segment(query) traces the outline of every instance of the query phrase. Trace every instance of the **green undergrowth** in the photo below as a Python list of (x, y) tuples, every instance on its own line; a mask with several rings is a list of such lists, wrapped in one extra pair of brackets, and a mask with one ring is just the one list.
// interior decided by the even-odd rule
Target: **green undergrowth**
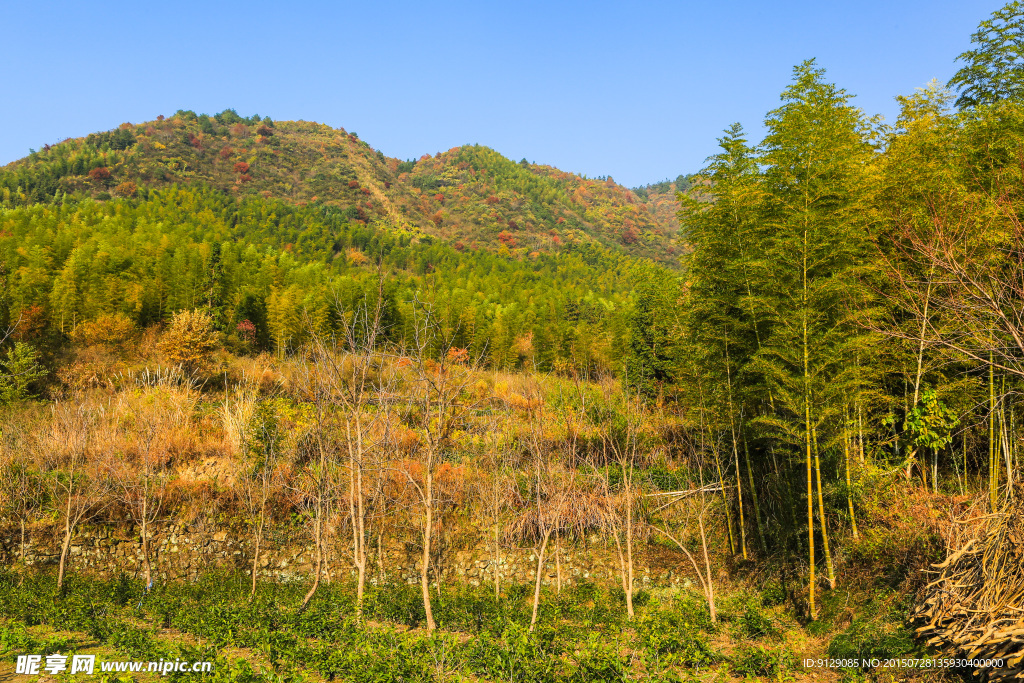
[(530, 632), (531, 594), (529, 586), (510, 586), (497, 598), (492, 587), (453, 586), (434, 591), (433, 604), (438, 631), (427, 632), (418, 586), (395, 584), (368, 587), (362, 621), (356, 619), (353, 587), (338, 582), (322, 586), (305, 611), (300, 608), (306, 585), (262, 583), (251, 601), (245, 575), (210, 574), (193, 583), (161, 584), (146, 593), (142, 583), (123, 576), (109, 581), (72, 576), (60, 592), (51, 574), (28, 575), (20, 586), (16, 575), (0, 572), (0, 658), (10, 662), (20, 653), (66, 652), (71, 641), (53, 632), (85, 634), (90, 641), (136, 660), (179, 659), (215, 662), (213, 674), (170, 673), (168, 680), (269, 681), (333, 680), (361, 682), (405, 681), (527, 681), (562, 683), (601, 681), (695, 681), (711, 673), (720, 678), (786, 678), (798, 666), (782, 635), (786, 626), (755, 595), (742, 594), (723, 600), (715, 624), (702, 597), (689, 591), (661, 590), (638, 594), (635, 620), (627, 620), (622, 593), (586, 583), (543, 595), (538, 625)]

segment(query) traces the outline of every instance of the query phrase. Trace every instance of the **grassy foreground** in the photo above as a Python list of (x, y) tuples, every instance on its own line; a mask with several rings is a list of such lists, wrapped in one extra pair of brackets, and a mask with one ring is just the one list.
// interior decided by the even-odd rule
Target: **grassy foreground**
[[(658, 589), (639, 594), (637, 619), (627, 623), (621, 594), (585, 583), (545, 597), (537, 630), (529, 632), (529, 586), (512, 586), (497, 600), (491, 587), (444, 587), (437, 592), (435, 610), (439, 631), (426, 632), (417, 587), (402, 584), (371, 587), (362, 624), (354, 618), (354, 599), (345, 583), (325, 585), (306, 611), (299, 610), (305, 586), (263, 583), (251, 603), (247, 598), (247, 576), (211, 574), (195, 583), (160, 585), (145, 595), (142, 583), (123, 577), (105, 581), (74, 576), (60, 594), (51, 575), (39, 574), (24, 578), (8, 572), (0, 575), (0, 680), (15, 680), (13, 663), (17, 654), (96, 654), (102, 659), (214, 661), (212, 674), (170, 673), (164, 679), (222, 681), (535, 681), (540, 682), (770, 680), (889, 680), (913, 677), (913, 671), (867, 672), (803, 668), (802, 658), (894, 656), (913, 651), (914, 645), (898, 620), (903, 605), (880, 597), (857, 607), (862, 615), (849, 619), (851, 595), (834, 591), (825, 598), (826, 617), (805, 630), (784, 607), (784, 593), (776, 583), (756, 591), (735, 590), (721, 599), (718, 624), (713, 624), (700, 595), (685, 589)], [(157, 680), (155, 674), (97, 673), (93, 677), (109, 680)], [(61, 674), (67, 680), (88, 678)]]

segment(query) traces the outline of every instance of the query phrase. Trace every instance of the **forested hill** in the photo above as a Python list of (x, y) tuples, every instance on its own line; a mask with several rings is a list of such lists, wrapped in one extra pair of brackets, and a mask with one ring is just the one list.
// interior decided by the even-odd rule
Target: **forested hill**
[(66, 195), (104, 199), (135, 196), (141, 190), (199, 183), (241, 197), (277, 198), (293, 205), (324, 204), (341, 209), (347, 222), (376, 225), (442, 238), (459, 251), (485, 249), (509, 256), (560, 252), (569, 247), (590, 244), (675, 266), (682, 249), (674, 195), (653, 197), (617, 185), (612, 179), (590, 179), (524, 160), (517, 163), (484, 146), (463, 146), (408, 162), (385, 156), (351, 132), (316, 123), (243, 117), (228, 109), (212, 117), (184, 111), (143, 124), (122, 124), (116, 129), (50, 145), (0, 170), (0, 198), (8, 204), (46, 203)]

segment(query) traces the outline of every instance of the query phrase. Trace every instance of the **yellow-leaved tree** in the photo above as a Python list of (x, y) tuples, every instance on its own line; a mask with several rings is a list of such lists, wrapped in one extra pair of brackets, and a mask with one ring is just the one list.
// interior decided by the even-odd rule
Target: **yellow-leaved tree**
[(211, 314), (200, 310), (183, 310), (174, 315), (168, 328), (164, 333), (158, 346), (170, 363), (180, 366), (187, 375), (209, 371), (212, 361), (212, 353), (217, 345), (218, 335), (214, 327)]

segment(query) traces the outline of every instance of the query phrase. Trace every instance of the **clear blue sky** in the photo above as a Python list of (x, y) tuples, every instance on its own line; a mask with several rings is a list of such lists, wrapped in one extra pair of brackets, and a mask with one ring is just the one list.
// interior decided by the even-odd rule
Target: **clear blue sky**
[(747, 0), (629, 3), (589, 2), (432, 3), (380, 2), (17, 2), (6, 0), (0, 20), (0, 98), (0, 165), (47, 143), (187, 109), (213, 114), (231, 106), (243, 114), (318, 121), (353, 131), (389, 156), (410, 158), (468, 143), (485, 144), (516, 160), (523, 158), (591, 176), (610, 175), (629, 187), (700, 169), (724, 127), (738, 120), (759, 140), (765, 113), (775, 107), (796, 63), (814, 56), (832, 80), (855, 95), (864, 111), (895, 117), (894, 95), (909, 93), (933, 78), (946, 82), (977, 24), (1005, 2), (949, 0), (814, 2)]

